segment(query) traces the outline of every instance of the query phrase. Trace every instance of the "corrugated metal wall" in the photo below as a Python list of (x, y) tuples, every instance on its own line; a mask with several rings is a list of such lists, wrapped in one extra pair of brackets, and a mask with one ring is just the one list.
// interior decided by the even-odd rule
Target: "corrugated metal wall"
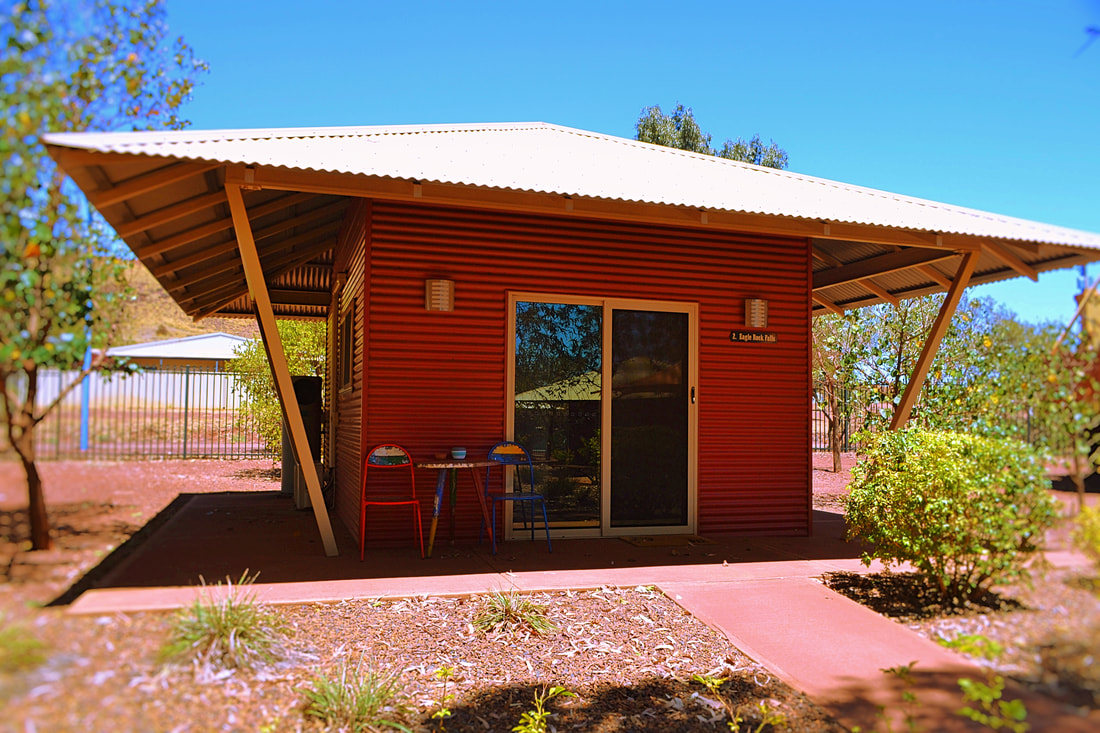
[[(338, 358), (342, 351), (340, 345), (346, 337), (354, 339), (350, 385), (339, 385), (343, 365), (336, 363), (332, 371), (337, 414), (335, 436), (336, 458), (335, 469), (337, 513), (357, 538), (360, 477), (364, 434), (361, 428), (365, 402), (363, 362), (365, 303), (364, 285), (365, 279), (365, 244), (369, 228), (369, 203), (361, 202), (348, 213), (347, 225), (341, 234), (334, 266), (335, 271), (347, 279), (339, 295), (335, 320), (338, 330), (334, 355)], [(354, 334), (343, 334), (342, 326), (347, 309), (354, 309)]]
[[(582, 220), (373, 202), (370, 208), (367, 324), (369, 409), (364, 427), (366, 444), (391, 440), (404, 445), (421, 461), (461, 443), (476, 457), (504, 436), (506, 294), (508, 290), (694, 302), (700, 303), (700, 359), (699, 532), (802, 534), (809, 532), (810, 500), (809, 387), (809, 254), (806, 242), (680, 228), (614, 224)], [(730, 330), (743, 327), (746, 296), (769, 300), (769, 330), (779, 335), (777, 344), (730, 343)], [(426, 312), (423, 303), (424, 280), (435, 276), (455, 280), (456, 306), (453, 313)], [(480, 516), (466, 477), (462, 477), (457, 527), (461, 540), (476, 538)], [(369, 522), (372, 543), (410, 542), (405, 516), (396, 517), (383, 528)], [(430, 508), (435, 475), (422, 471), (416, 478), (425, 509)], [(357, 531), (357, 504), (341, 501), (341, 515)], [(348, 293), (357, 292), (349, 269)]]

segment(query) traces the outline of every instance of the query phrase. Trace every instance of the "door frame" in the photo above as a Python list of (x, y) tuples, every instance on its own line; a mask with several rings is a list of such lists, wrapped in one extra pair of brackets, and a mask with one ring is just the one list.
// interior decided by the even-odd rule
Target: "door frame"
[[(507, 440), (514, 440), (515, 418), (515, 370), (516, 302), (541, 302), (559, 304), (600, 306), (603, 310), (601, 341), (604, 356), (601, 360), (601, 384), (611, 384), (611, 360), (609, 356), (612, 348), (611, 315), (614, 310), (640, 310), (685, 313), (688, 317), (688, 353), (689, 367), (684, 377), (688, 380), (687, 425), (688, 456), (687, 471), (688, 509), (686, 525), (610, 527), (611, 460), (601, 460), (600, 528), (550, 530), (553, 537), (616, 537), (636, 535), (683, 534), (697, 534), (698, 520), (699, 306), (697, 302), (590, 296), (524, 291), (507, 291), (506, 345), (505, 436)], [(611, 426), (610, 390), (601, 390), (601, 456), (610, 457)], [(513, 540), (512, 502), (505, 502), (504, 523), (504, 539)]]

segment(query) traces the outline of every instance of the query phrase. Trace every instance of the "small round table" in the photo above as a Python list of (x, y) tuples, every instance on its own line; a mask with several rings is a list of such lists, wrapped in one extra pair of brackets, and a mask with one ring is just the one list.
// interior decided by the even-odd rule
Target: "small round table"
[(415, 463), (418, 469), (438, 469), (438, 476), (426, 557), (431, 558), (445, 484), (449, 475), (456, 492), (451, 495), (452, 540), (455, 502), (455, 496), (457, 492), (457, 474), (459, 468), (469, 468), (485, 524), (489, 529), (491, 541), (495, 539), (494, 534), (495, 528), (492, 526), (478, 469), (496, 465), (493, 461), (448, 458)]

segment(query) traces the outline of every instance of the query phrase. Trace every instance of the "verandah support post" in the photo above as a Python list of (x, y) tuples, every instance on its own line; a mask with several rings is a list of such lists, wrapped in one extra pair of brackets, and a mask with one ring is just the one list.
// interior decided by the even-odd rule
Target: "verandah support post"
[(978, 258), (978, 252), (968, 252), (964, 256), (935, 322), (930, 330), (921, 354), (901, 400), (894, 413), (890, 427), (892, 431), (903, 428), (907, 422), (939, 346), (961, 299), (962, 294), (970, 280)]
[(248, 289), (253, 300), (259, 329), (271, 369), (277, 393), (286, 423), (290, 430), (290, 441), (295, 458), (301, 467), (326, 555), (331, 557), (339, 554), (323, 497), (314, 459), (294, 390), (258, 253), (239, 185), (226, 181), (225, 190), (233, 222)]

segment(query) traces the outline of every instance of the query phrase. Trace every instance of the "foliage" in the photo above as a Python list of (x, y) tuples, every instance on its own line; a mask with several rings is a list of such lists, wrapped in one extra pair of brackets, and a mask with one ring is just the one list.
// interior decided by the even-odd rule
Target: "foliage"
[(692, 109), (678, 103), (671, 114), (664, 114), (658, 105), (644, 107), (635, 125), (636, 139), (640, 141), (706, 155), (714, 155), (718, 157), (779, 169), (787, 169), (789, 155), (772, 141), (766, 146), (757, 134), (748, 142), (739, 137), (736, 141), (727, 139), (721, 148), (716, 151), (711, 145), (712, 135), (703, 131), (695, 120)]
[(994, 674), (988, 682), (975, 681), (968, 678), (960, 679), (958, 683), (964, 694), (964, 698), (967, 703), (977, 703), (977, 707), (967, 704), (959, 711), (960, 715), (995, 730), (1005, 729), (1017, 733), (1026, 733), (1031, 726), (1026, 722), (1027, 710), (1023, 701), (1018, 699), (1008, 700), (1002, 699), (1005, 683), (1004, 678)]
[(862, 558), (867, 566), (876, 558), (888, 566), (908, 562), (932, 580), (947, 607), (963, 605), (987, 592), (992, 585), (1027, 576), (1023, 563), (1037, 550), (1044, 531), (1056, 521), (1056, 504), (1049, 494), (1043, 458), (1026, 444), (1010, 440), (912, 428), (866, 436), (866, 457), (854, 468), (847, 510), (848, 536), (868, 542), (872, 547)]
[(816, 409), (822, 411), (826, 418), (828, 429), (828, 446), (833, 458), (833, 473), (841, 471), (841, 446), (845, 431), (853, 416), (853, 404), (841, 397), (856, 386), (858, 378), (857, 365), (862, 352), (863, 334), (858, 326), (863, 317), (861, 311), (850, 311), (841, 316), (822, 316), (813, 321), (812, 353), (815, 388), (813, 394)]
[(978, 658), (988, 660), (994, 660), (1000, 657), (1004, 651), (1003, 645), (994, 640), (979, 634), (961, 634), (951, 639), (937, 639), (936, 641), (945, 647)]
[[(979, 702), (979, 709), (966, 704), (956, 713), (992, 730), (1010, 729), (1014, 733), (1026, 733), (1031, 727), (1026, 721), (1027, 711), (1022, 700), (1002, 700), (1005, 683), (1002, 677), (987, 669), (987, 682), (963, 678), (957, 681), (964, 694), (964, 703)], [(922, 704), (913, 689), (916, 683), (912, 674), (917, 662), (883, 669), (883, 673), (894, 677), (902, 683), (902, 710), (905, 729), (911, 733), (917, 733), (924, 730), (918, 721), (916, 712)], [(951, 648), (971, 648), (987, 659), (997, 658), (1003, 650), (997, 643), (979, 635), (965, 635), (958, 638), (958, 645), (943, 643)], [(888, 733), (894, 729), (886, 707), (880, 705), (878, 715), (884, 722)], [(862, 729), (855, 727), (852, 733), (859, 733)]]
[(517, 594), (513, 591), (492, 593), (482, 599), (482, 608), (473, 621), (475, 627), (485, 633), (497, 630), (507, 626), (526, 626), (539, 635), (548, 635), (557, 631), (557, 625), (546, 616), (546, 606), (538, 603), (527, 596)]
[(445, 728), (444, 720), (452, 716), (452, 710), (448, 707), (455, 698), (454, 694), (448, 692), (448, 684), (454, 678), (455, 668), (450, 666), (445, 665), (434, 671), (433, 676), (442, 681), (443, 687), (439, 701), (432, 701), (437, 705), (437, 709), (431, 714), (431, 720), (439, 720), (439, 730), (444, 732)]
[(1076, 547), (1091, 558), (1100, 569), (1100, 507), (1095, 506), (1083, 508), (1076, 518), (1073, 533), (1073, 542)]
[[(177, 111), (190, 96), (196, 75), (206, 69), (182, 40), (166, 41), (165, 9), (161, 0), (90, 0), (86, 2), (34, 0), (14, 3), (0, 18), (0, 92), (4, 119), (0, 139), (2, 227), (0, 231), (0, 386), (9, 444), (21, 458), (26, 476), (33, 549), (50, 547), (48, 520), (34, 453), (34, 430), (79, 382), (79, 377), (63, 387), (55, 400), (44, 406), (36, 404), (40, 369), (80, 365), (89, 349), (106, 347), (126, 291), (122, 263), (110, 257), (114, 244), (102, 219), (87, 212), (87, 202), (49, 156), (39, 137), (45, 132), (184, 126)], [(82, 371), (88, 373), (98, 366), (92, 363)]]
[[(241, 376), (239, 382), (252, 420), (269, 451), (276, 456), (281, 450), (282, 414), (263, 343), (254, 339), (237, 349), (235, 358), (228, 363), (227, 370)], [(280, 320), (276, 323), (283, 345), (289, 370), (292, 375), (324, 376), (326, 371), (326, 325), (322, 322), (313, 322)]]
[(553, 686), (535, 693), (534, 700), (535, 705), (533, 709), (523, 713), (518, 724), (511, 729), (516, 733), (547, 733), (547, 720), (551, 714), (545, 708), (546, 703), (558, 697), (576, 697), (575, 693), (570, 692), (560, 686)]
[[(1095, 343), (1082, 331), (1057, 344), (1059, 331), (1054, 326), (1019, 323), (1011, 312), (990, 299), (963, 299), (947, 330), (912, 413), (910, 423), (932, 429), (964, 431), (992, 437), (1015, 437), (1071, 459), (1077, 477), (1089, 472), (1097, 461), (1095, 435), (1100, 414), (1100, 394)], [(877, 425), (872, 413), (878, 406), (898, 403), (916, 364), (925, 335), (939, 311), (943, 295), (901, 301), (900, 306), (879, 305), (848, 312), (842, 317), (824, 313), (814, 319), (814, 378), (819, 387), (817, 408), (840, 423), (860, 415), (862, 425)], [(852, 407), (839, 400), (836, 406), (829, 404), (830, 388), (834, 395), (857, 384), (881, 394), (881, 402)]]
[[(727, 726), (734, 733), (739, 733), (743, 730), (741, 724), (746, 722), (741, 713), (742, 707), (736, 707), (728, 697), (721, 690), (722, 686), (727, 682), (727, 678), (719, 678), (708, 675), (693, 674), (691, 680), (703, 685), (728, 715)], [(759, 721), (751, 733), (760, 733), (768, 726), (775, 728), (787, 728), (787, 722), (785, 714), (771, 710), (767, 701), (761, 699), (755, 709), (755, 714), (759, 714)]]
[(42, 663), (45, 659), (43, 643), (25, 629), (22, 625), (14, 623), (8, 623), (4, 616), (0, 613), (0, 672), (4, 673), (25, 671), (33, 668)]
[(306, 697), (305, 714), (319, 719), (332, 729), (360, 732), (387, 728), (411, 732), (411, 729), (394, 719), (402, 716), (407, 711), (400, 679), (396, 673), (384, 673), (373, 671), (362, 672), (360, 668), (349, 670), (346, 664), (342, 665), (337, 677), (319, 674), (314, 677), (310, 687), (298, 690)]
[(205, 670), (250, 669), (262, 664), (276, 661), (283, 656), (286, 631), (278, 615), (256, 600), (255, 593), (245, 590), (254, 582), (256, 575), (248, 576), (246, 571), (237, 582), (236, 587), (228, 577), (224, 589), (220, 581), (212, 590), (203, 583), (203, 592), (192, 604), (176, 613), (169, 641), (162, 650), (163, 659), (189, 659)]

